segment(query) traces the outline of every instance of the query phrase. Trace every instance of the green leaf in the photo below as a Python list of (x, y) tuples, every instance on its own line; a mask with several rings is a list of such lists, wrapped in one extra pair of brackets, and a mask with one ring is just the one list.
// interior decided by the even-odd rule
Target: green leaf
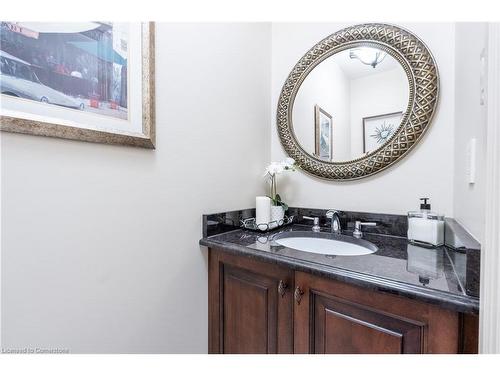
[(267, 196), (271, 201), (274, 206), (278, 205), (278, 204), (277, 200), (271, 197), (272, 196)]

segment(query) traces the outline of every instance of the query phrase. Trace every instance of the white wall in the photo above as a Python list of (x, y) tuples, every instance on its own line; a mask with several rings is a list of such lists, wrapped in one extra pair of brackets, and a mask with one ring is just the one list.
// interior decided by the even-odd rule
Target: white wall
[[(486, 128), (487, 123), (486, 116), (486, 106), (480, 105), (480, 57), (482, 52), (487, 46), (487, 23), (456, 23), (456, 57), (455, 138), (455, 168), (454, 189), (455, 195), (454, 206), (455, 218), (460, 222), (481, 242), (483, 238), (485, 222), (484, 214), (485, 206), (484, 198), (485, 194)], [(476, 138), (477, 145), (476, 158), (476, 184), (469, 184), (467, 174), (467, 146), (471, 138)]]
[(350, 158), (343, 160), (349, 160), (361, 157), (363, 154), (363, 118), (373, 116), (397, 112), (405, 112), (408, 106), (409, 96), (409, 89), (408, 80), (403, 69), (399, 67), (375, 74), (372, 74), (351, 80), (350, 95), (351, 93), (350, 101), (351, 151)]
[(255, 194), (263, 193), (262, 170), (269, 158), (270, 88), (270, 24), (157, 24), (156, 49), (157, 147), (156, 151), (2, 133), (2, 348), (67, 348), (74, 353), (97, 352), (202, 353), (207, 351), (207, 270), (205, 250), (200, 249), (198, 241), (201, 236), (201, 214), (253, 206)]
[[(454, 66), (454, 25), (441, 23), (399, 24), (410, 30), (424, 40), (436, 58), (440, 70), (441, 80), (441, 99), (432, 125), (418, 146), (406, 157), (391, 168), (372, 177), (352, 182), (329, 182), (312, 177), (301, 172), (290, 174), (283, 195), (291, 205), (313, 207), (405, 214), (409, 210), (418, 208), (419, 198), (423, 196), (431, 197), (434, 209), (453, 217), (454, 119), (454, 81), (455, 77)], [(347, 25), (332, 23), (279, 23), (272, 26), (272, 99), (271, 156), (273, 160), (280, 160), (284, 155), (276, 130), (275, 122), (277, 101), (283, 84), (292, 68), (308, 49), (323, 38)], [(283, 188), (286, 183), (280, 183)]]
[[(266, 162), (284, 157), (275, 128), (275, 109), (282, 85), (292, 67), (313, 44), (346, 24), (278, 24), (157, 24), (157, 151), (1, 133), (2, 323), (2, 348), (45, 347), (69, 348), (72, 352), (207, 352), (207, 331), (206, 254), (198, 245), (201, 229), (201, 214), (253, 206), (255, 194), (263, 193), (262, 170)], [(467, 106), (476, 99), (477, 77), (468, 73), (475, 68), (478, 48), (472, 34), (484, 36), (480, 29), (465, 25), (457, 26), (457, 50), (455, 54), (455, 29), (453, 24), (419, 24), (402, 24), (426, 41), (437, 60), (441, 76), (441, 100), (434, 122), (422, 141), (407, 157), (388, 170), (370, 178), (346, 183), (323, 181), (299, 172), (288, 175), (284, 195), (291, 205), (403, 214), (417, 207), (419, 196), (431, 196), (434, 209), (463, 221), (478, 237), (483, 225), (477, 221), (482, 187), (481, 179), (473, 189), (463, 188), (462, 145), (471, 135), (484, 140), (483, 128), (472, 124), (481, 123), (482, 109)], [(455, 55), (462, 58), (455, 75)], [(459, 90), (455, 100), (455, 77)]]

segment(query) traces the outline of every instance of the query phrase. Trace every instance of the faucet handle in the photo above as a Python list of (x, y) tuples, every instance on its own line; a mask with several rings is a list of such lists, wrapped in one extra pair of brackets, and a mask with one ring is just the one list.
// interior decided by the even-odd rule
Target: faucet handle
[(301, 216), (305, 219), (309, 220), (313, 220), (314, 225), (319, 225), (319, 217)]
[(378, 224), (374, 222), (367, 222), (355, 221), (355, 227), (353, 233), (354, 237), (358, 237), (358, 238), (362, 237), (361, 227), (364, 226), (375, 226)]
[(302, 216), (305, 219), (309, 220), (313, 220), (313, 225), (312, 230), (315, 232), (319, 232), (320, 230), (319, 221), (319, 217), (316, 217)]
[(355, 228), (360, 230), (361, 226), (375, 226), (378, 224), (374, 222), (367, 222), (355, 221)]

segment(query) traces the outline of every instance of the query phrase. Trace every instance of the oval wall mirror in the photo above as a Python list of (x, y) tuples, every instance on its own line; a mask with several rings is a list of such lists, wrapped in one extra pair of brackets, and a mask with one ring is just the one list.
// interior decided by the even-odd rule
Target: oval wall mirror
[(381, 24), (364, 24), (350, 27), (339, 31), (322, 40), (306, 53), (295, 66), (285, 82), (278, 102), (277, 117), (278, 132), (283, 146), (288, 155), (296, 160), (303, 170), (318, 177), (333, 180), (351, 180), (370, 176), (387, 168), (406, 155), (420, 139), (430, 124), (438, 102), (439, 80), (437, 66), (431, 53), (420, 39), (408, 31), (393, 25)]

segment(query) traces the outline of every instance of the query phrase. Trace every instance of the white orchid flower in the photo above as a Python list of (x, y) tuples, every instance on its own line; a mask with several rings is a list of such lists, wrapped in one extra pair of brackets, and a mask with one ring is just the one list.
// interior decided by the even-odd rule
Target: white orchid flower
[(272, 176), (277, 175), (275, 174), (280, 174), (285, 170), (285, 166), (281, 163), (277, 162), (273, 162), (265, 169), (266, 175), (268, 174)]
[(270, 197), (274, 206), (282, 206), (286, 211), (288, 208), (287, 204), (280, 199), (282, 199), (277, 192), (277, 175), (282, 173), (286, 171), (296, 171), (295, 159), (288, 157), (280, 162), (273, 162), (266, 167), (264, 177), (269, 178), (270, 184)]
[(296, 170), (295, 161), (293, 158), (287, 157), (287, 158), (280, 162), (273, 162), (265, 169), (265, 173), (264, 176), (271, 176), (271, 177), (276, 175), (281, 174), (285, 171), (294, 171)]

